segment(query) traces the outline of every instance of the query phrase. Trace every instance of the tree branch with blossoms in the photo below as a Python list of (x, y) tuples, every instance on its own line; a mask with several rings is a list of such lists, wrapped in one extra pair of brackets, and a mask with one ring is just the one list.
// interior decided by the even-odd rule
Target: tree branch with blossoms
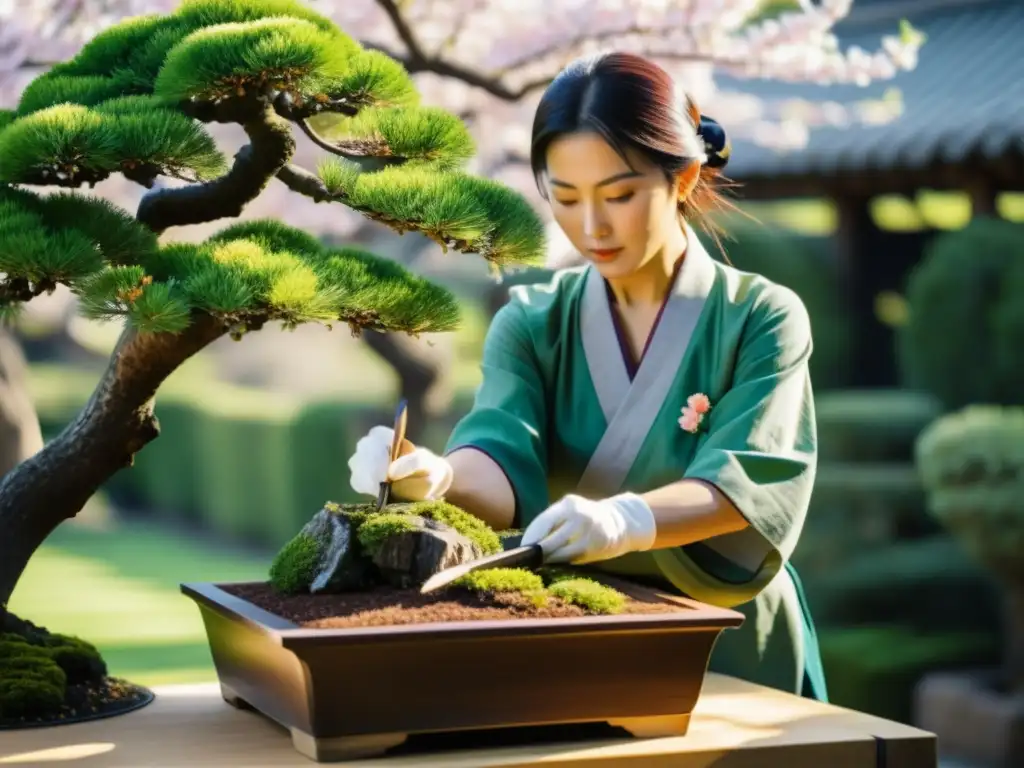
[[(762, 144), (794, 149), (806, 141), (808, 129), (819, 126), (885, 122), (899, 116), (902, 105), (894, 90), (881, 99), (867, 99), (845, 104), (828, 101), (786, 100), (772, 103), (743, 92), (724, 92), (714, 86), (716, 73), (743, 80), (766, 79), (794, 83), (865, 85), (891, 80), (915, 67), (924, 37), (905, 21), (880, 39), (877, 51), (854, 46), (843, 50), (832, 30), (852, 12), (854, 0), (590, 0), (585, 14), (549, 0), (309, 0), (308, 6), (351, 31), (365, 47), (377, 49), (402, 62), (409, 73), (430, 78), (423, 95), (434, 104), (466, 114), (479, 114), (493, 108), (494, 101), (524, 108), (517, 122), (527, 121), (538, 94), (570, 59), (608, 47), (635, 52), (657, 59), (721, 119), (735, 126), (734, 135)], [(130, 15), (169, 11), (181, 4), (178, 0), (36, 0), (5, 24), (7, 44), (0, 37), (0, 83), (23, 63), (45, 64), (48, 50), (56, 50), (55, 61), (97, 29)], [(0, 0), (0, 8), (14, 8), (13, 0)]]

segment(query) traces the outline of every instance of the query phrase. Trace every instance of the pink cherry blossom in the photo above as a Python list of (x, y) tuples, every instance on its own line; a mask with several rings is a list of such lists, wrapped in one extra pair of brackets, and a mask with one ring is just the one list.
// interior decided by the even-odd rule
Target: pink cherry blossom
[(682, 415), (679, 420), (679, 424), (682, 429), (688, 432), (695, 433), (699, 427), (702, 420), (702, 415), (689, 408), (682, 408)]
[[(785, 11), (751, 22), (760, 0), (539, 0), (402, 0), (307, 0), (311, 9), (328, 16), (358, 41), (398, 56), (414, 73), (425, 103), (470, 115), (481, 168), (499, 167), (529, 151), (529, 128), (542, 87), (573, 57), (606, 49), (632, 50), (658, 60), (697, 100), (703, 110), (727, 127), (730, 136), (783, 150), (805, 147), (811, 128), (885, 124), (901, 116), (904, 106), (895, 91), (845, 100), (770, 98), (716, 86), (716, 75), (725, 74), (738, 79), (865, 86), (873, 82), (897, 80), (901, 73), (915, 69), (924, 37), (911, 26), (893, 23), (866, 47), (842, 45), (833, 30), (850, 14), (855, 0), (802, 0)], [(0, 106), (14, 106), (29, 77), (41, 73), (31, 62), (65, 60), (97, 32), (126, 17), (175, 11), (181, 0), (53, 0), (0, 0)], [(523, 189), (531, 190), (535, 180), (530, 174), (523, 178)]]
[(709, 412), (711, 408), (710, 400), (704, 393), (696, 393), (688, 398), (687, 403), (688, 407), (700, 415), (703, 415)]

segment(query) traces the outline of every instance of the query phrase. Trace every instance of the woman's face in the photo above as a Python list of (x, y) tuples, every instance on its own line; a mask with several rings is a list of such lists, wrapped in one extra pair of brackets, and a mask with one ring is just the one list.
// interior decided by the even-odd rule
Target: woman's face
[(673, 229), (678, 230), (679, 181), (669, 183), (663, 171), (638, 153), (627, 152), (629, 164), (598, 134), (589, 131), (562, 136), (552, 142), (547, 151), (547, 168), (544, 180), (555, 219), (579, 253), (594, 264), (604, 278), (620, 278), (628, 276), (663, 251)]

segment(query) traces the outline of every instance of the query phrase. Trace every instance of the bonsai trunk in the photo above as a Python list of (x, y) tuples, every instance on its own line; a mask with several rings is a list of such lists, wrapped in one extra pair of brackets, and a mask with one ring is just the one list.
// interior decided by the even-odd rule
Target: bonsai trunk
[(134, 454), (159, 435), (159, 425), (153, 413), (153, 399), (160, 384), (187, 359), (225, 332), (223, 325), (207, 315), (199, 315), (183, 333), (140, 334), (130, 329), (122, 333), (109, 364), (88, 403), (70, 425), (45, 447), (9, 472), (0, 482), (0, 620), (17, 583), (33, 553), (61, 523), (75, 516), (106, 479), (123, 467), (132, 465)]
[[(180, 333), (139, 333), (128, 328), (122, 333), (105, 372), (88, 403), (72, 423), (48, 445), (0, 480), (0, 620), (18, 581), (33, 553), (62, 522), (75, 516), (105, 480), (121, 468), (132, 465), (134, 454), (159, 435), (159, 425), (152, 412), (153, 399), (161, 383), (183, 362), (226, 332), (226, 326), (208, 314), (194, 313), (191, 325)], [(202, 223), (240, 215), (247, 204), (257, 197), (294, 154), (295, 144), (289, 121), (277, 115), (272, 104), (254, 96), (239, 100), (226, 100), (218, 105), (193, 105), (202, 120), (240, 123), (251, 141), (236, 154), (231, 170), (212, 181), (182, 187), (150, 190), (141, 201), (135, 218), (158, 234), (171, 227)]]

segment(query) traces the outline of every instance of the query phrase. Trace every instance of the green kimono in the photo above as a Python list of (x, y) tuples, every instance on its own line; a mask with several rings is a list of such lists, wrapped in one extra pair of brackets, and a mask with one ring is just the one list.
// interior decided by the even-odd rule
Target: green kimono
[[(634, 377), (620, 347), (607, 284), (591, 265), (559, 271), (549, 283), (516, 288), (489, 328), (482, 360), (483, 378), (472, 409), (455, 427), (446, 452), (470, 446), (489, 455), (505, 472), (516, 495), (516, 527), (525, 527), (553, 502), (570, 492), (597, 499), (625, 491), (641, 493), (690, 477), (711, 483), (731, 499), (750, 524), (746, 530), (681, 547), (627, 555), (595, 565), (611, 572), (660, 581), (697, 600), (740, 610), (747, 618), (741, 628), (724, 632), (714, 649), (710, 669), (813, 698), (826, 698), (812, 622), (795, 571), (788, 565), (805, 518), (816, 470), (815, 414), (807, 363), (812, 349), (809, 318), (801, 301), (788, 289), (714, 261), (688, 227), (688, 250)], [(696, 435), (682, 429), (678, 420), (690, 394), (707, 394), (712, 407)]]

